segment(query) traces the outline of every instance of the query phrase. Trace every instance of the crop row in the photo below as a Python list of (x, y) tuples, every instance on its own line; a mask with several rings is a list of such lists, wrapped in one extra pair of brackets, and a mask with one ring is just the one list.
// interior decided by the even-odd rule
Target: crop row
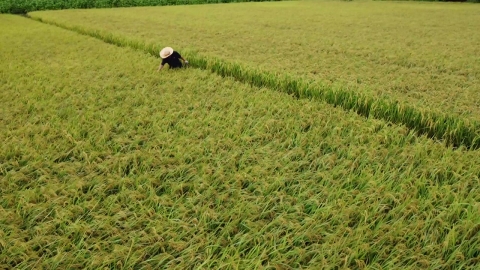
[[(157, 6), (180, 5), (210, 4), (217, 3), (244, 2), (253, 2), (272, 1), (270, 0), (0, 0), (0, 13), (24, 14), (28, 12), (42, 10), (80, 9), (101, 8), (127, 7), (144, 6)], [(280, 0), (272, 0), (276, 2)]]
[[(363, 116), (376, 118), (398, 124), (402, 124), (420, 134), (424, 134), (431, 138), (442, 140), (447, 144), (455, 147), (464, 146), (470, 149), (478, 149), (480, 145), (480, 126), (477, 122), (464, 120), (460, 117), (423, 110), (391, 99), (377, 97), (340, 87), (323, 86), (316, 81), (297, 77), (286, 74), (278, 74), (246, 66), (232, 61), (228, 61), (215, 57), (206, 57), (192, 50), (186, 50), (182, 53), (190, 60), (191, 66), (209, 70), (224, 76), (233, 77), (240, 81), (260, 87), (266, 87), (285, 92), (299, 98), (305, 98), (321, 100), (333, 105), (342, 107), (346, 110), (351, 110)], [(33, 13), (33, 19), (55, 25), (97, 38), (109, 43), (124, 47), (129, 47), (146, 52), (156, 57), (161, 47), (158, 43), (148, 44), (141, 40), (113, 34), (76, 25), (70, 25), (54, 21)]]

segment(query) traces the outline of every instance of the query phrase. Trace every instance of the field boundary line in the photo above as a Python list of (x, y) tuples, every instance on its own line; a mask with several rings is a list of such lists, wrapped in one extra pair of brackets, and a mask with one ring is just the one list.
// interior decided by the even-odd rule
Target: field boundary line
[[(302, 79), (286, 74), (282, 75), (247, 67), (238, 63), (214, 57), (208, 57), (202, 56), (193, 50), (185, 50), (181, 53), (189, 60), (189, 66), (211, 71), (223, 77), (232, 77), (238, 81), (260, 87), (264, 87), (280, 91), (298, 98), (304, 98), (323, 101), (335, 107), (340, 107), (347, 111), (353, 111), (367, 118), (375, 118), (396, 124), (403, 125), (412, 130), (419, 136), (424, 135), (431, 139), (442, 141), (453, 147), (464, 147), (470, 150), (480, 149), (480, 126), (478, 122), (464, 120), (454, 116), (437, 114), (433, 112), (416, 108), (396, 101), (383, 98), (377, 98), (340, 87), (333, 87), (322, 85), (317, 81)], [(148, 44), (143, 41), (132, 39), (98, 30), (90, 29), (78, 26), (64, 24), (27, 14), (26, 17), (44, 23), (89, 36), (120, 47), (127, 47), (147, 53), (155, 57), (160, 58), (158, 53), (163, 47), (155, 43)]]

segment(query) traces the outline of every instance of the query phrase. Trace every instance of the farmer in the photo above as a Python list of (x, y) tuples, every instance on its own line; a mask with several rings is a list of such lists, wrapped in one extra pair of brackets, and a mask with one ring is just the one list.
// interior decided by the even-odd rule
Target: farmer
[(160, 56), (162, 59), (162, 61), (157, 71), (157, 72), (161, 70), (164, 66), (166, 64), (168, 64), (170, 68), (174, 69), (177, 68), (181, 68), (182, 64), (180, 60), (181, 59), (183, 60), (185, 64), (188, 64), (188, 61), (181, 56), (177, 51), (175, 51), (170, 47), (164, 47), (160, 52)]

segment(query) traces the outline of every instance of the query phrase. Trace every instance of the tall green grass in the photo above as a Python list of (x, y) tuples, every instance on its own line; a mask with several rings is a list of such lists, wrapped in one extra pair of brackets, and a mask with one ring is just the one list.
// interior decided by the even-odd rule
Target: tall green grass
[[(424, 134), (433, 139), (442, 140), (448, 145), (455, 147), (464, 146), (472, 150), (480, 148), (480, 123), (473, 121), (467, 121), (455, 116), (443, 115), (414, 107), (390, 99), (374, 97), (340, 87), (335, 88), (322, 85), (312, 80), (303, 79), (288, 75), (279, 75), (263, 70), (246, 67), (238, 63), (212, 57), (206, 57), (191, 50), (187, 50), (182, 53), (190, 60), (190, 66), (210, 70), (221, 75), (235, 78), (240, 81), (260, 87), (267, 87), (285, 92), (297, 98), (306, 98), (320, 100), (345, 109), (354, 111), (362, 116), (382, 119), (393, 123), (405, 125), (420, 135)], [(109, 43), (124, 47), (129, 47), (146, 52), (157, 58), (162, 45), (158, 44), (148, 44), (140, 40), (113, 34), (76, 25), (69, 25), (34, 15), (30, 18), (97, 38)]]
[(24, 14), (31, 11), (48, 10), (73, 9), (107, 8), (122, 7), (148, 6), (186, 5), (205, 4), (238, 2), (252, 2), (275, 1), (281, 1), (279, 0), (0, 0), (0, 13)]

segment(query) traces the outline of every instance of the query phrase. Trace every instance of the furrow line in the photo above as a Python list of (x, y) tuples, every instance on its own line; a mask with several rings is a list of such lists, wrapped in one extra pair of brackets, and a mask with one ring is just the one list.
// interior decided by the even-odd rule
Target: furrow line
[[(202, 56), (193, 50), (182, 50), (182, 54), (189, 60), (189, 66), (211, 71), (223, 77), (231, 77), (238, 81), (260, 87), (265, 87), (287, 93), (296, 98), (305, 98), (323, 101), (334, 106), (339, 106), (346, 110), (351, 110), (367, 118), (375, 118), (405, 126), (414, 131), (420, 136), (424, 135), (431, 139), (443, 141), (446, 145), (454, 147), (464, 147), (470, 150), (480, 149), (480, 124), (476, 122), (471, 122), (455, 117), (437, 114), (429, 111), (424, 111), (406, 104), (402, 104), (397, 101), (374, 97), (343, 88), (335, 88), (320, 85), (312, 80), (302, 79), (287, 75), (282, 75), (248, 67), (235, 62), (223, 60), (219, 58)], [(100, 31), (73, 25), (68, 25), (28, 15), (31, 19), (102, 40), (107, 43), (122, 47), (128, 47), (145, 52), (159, 59), (159, 52), (162, 47), (158, 44), (148, 44), (141, 40), (137, 40)]]

